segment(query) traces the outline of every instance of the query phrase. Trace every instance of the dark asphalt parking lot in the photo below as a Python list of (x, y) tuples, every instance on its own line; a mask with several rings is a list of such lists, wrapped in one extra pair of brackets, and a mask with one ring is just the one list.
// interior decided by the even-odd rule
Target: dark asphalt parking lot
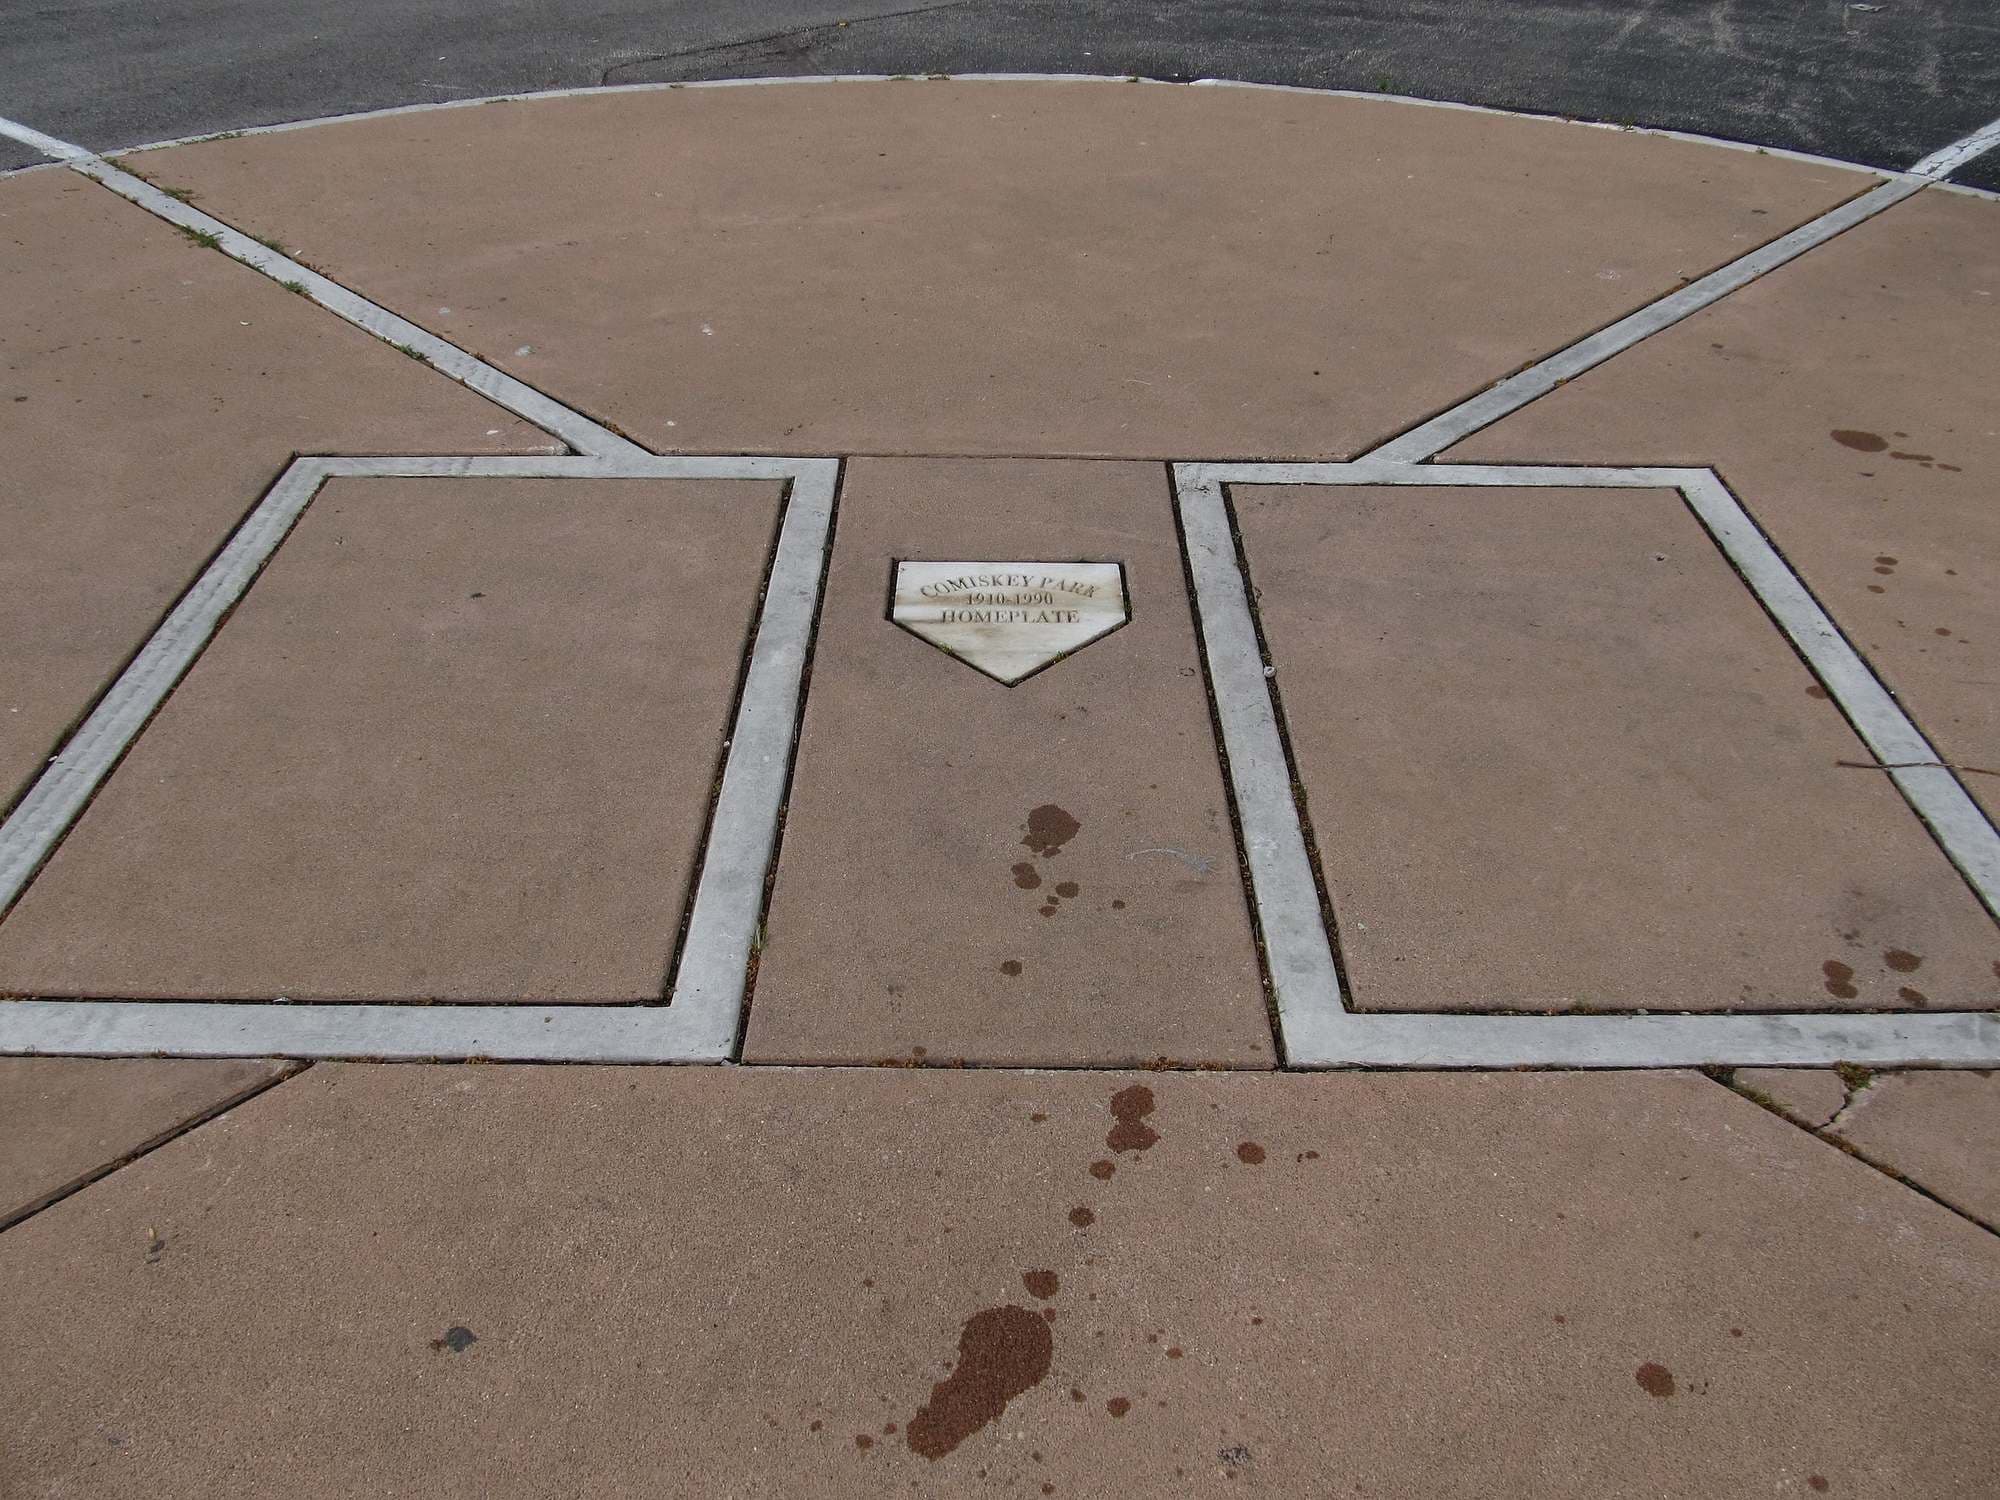
[[(563, 87), (787, 74), (1007, 71), (1133, 74), (1169, 79), (1212, 77), (1389, 92), (1690, 131), (1888, 166), (1905, 166), (2000, 114), (2000, 9), (1990, 0), (1625, 0), (1237, 0), (1059, 3), (1055, 0), (952, 0), (920, 6), (805, 0), (768, 4), (619, 0), (313, 0), (278, 7), (259, 0), (102, 0), (102, 4), (0, 0), (0, 113), (95, 149), (414, 102)], [(1958, 179), (2000, 189), (2000, 155), (1990, 155)], [(0, 167), (37, 159), (0, 142)]]

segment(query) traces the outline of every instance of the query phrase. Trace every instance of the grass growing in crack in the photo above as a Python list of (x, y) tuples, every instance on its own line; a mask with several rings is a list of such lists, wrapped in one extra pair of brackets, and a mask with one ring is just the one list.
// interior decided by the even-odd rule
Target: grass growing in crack
[(1850, 1093), (1867, 1088), (1872, 1082), (1874, 1071), (1864, 1066), (1846, 1062), (1836, 1062), (1833, 1069)]
[(170, 198), (183, 203), (191, 203), (196, 196), (193, 190), (185, 188), (171, 187), (161, 187), (160, 191)]
[(421, 363), (429, 363), (428, 357), (410, 345), (401, 343), (392, 343), (391, 347), (408, 357)]
[(252, 238), (259, 244), (279, 255), (290, 258), (291, 253), (285, 245), (278, 239), (252, 235)]
[(309, 295), (307, 287), (302, 283), (295, 281), (286, 281), (280, 284), (287, 290), (302, 296)]
[(221, 249), (220, 235), (183, 226), (177, 226), (178, 232), (194, 244), (204, 249)]

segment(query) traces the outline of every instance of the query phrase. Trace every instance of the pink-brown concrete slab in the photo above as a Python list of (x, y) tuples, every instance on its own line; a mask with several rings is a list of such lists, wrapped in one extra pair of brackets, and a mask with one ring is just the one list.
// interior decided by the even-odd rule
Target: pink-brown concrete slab
[(1775, 236), (1872, 184), (1868, 174), (1566, 124), (1280, 92), (1081, 83), (912, 81), (653, 92), (486, 105), (191, 146), (139, 158), (149, 171), (239, 223), (307, 247), (316, 262), (402, 312), (664, 448), (686, 450), (1240, 457), (1331, 456), (1364, 446)]
[(283, 1075), (289, 1065), (271, 1061), (36, 1058), (0, 1058), (0, 1226), (8, 1223), (209, 1114), (259, 1090)]
[[(1989, 1375), (2000, 1352), (2000, 1240), (1697, 1075), (1139, 1075), (797, 1070), (440, 1069), (323, 1065), (0, 1236), (9, 1475), (24, 1493), (183, 1495), (704, 1496), (1342, 1494), (1456, 1497), (1972, 1496), (1985, 1491), (1994, 1461)], [(1139, 1087), (1149, 1090), (1146, 1150), (1108, 1147)]]
[(1732, 1085), (1761, 1101), (1768, 1101), (1799, 1125), (1816, 1130), (1830, 1123), (1848, 1102), (1848, 1086), (1837, 1070), (1826, 1068), (1744, 1068), (1733, 1071)]
[(366, 479), (330, 483), (0, 929), (0, 992), (118, 997), (653, 1001), (662, 995), (775, 521), (779, 485), (733, 481)]
[[(1078, 1063), (1270, 1064), (1274, 1051), (1184, 578), (1168, 477), (1163, 465), (977, 460), (859, 460), (846, 473), (785, 830), (748, 1027), (746, 1057), (779, 1061)], [(1009, 688), (887, 620), (891, 568), (898, 559), (1122, 562), (1131, 623)]]
[(2000, 933), (1886, 777), (1841, 766), (1868, 756), (1832, 703), (1806, 695), (1811, 676), (1673, 491), (1239, 486), (1232, 492), (1355, 1002), (1361, 1009), (1829, 1009), (1990, 1005), (2000, 993)]
[(1969, 1071), (1910, 1071), (1878, 1075), (1856, 1095), (1829, 1133), (1990, 1227), (2000, 1226), (2000, 1073)]
[(548, 451), (551, 439), (405, 357), (71, 172), (43, 171), (0, 182), (0, 414), (0, 634), (7, 646), (0, 684), (0, 808), (26, 787), (74, 723), (295, 452), (464, 453)]
[(1472, 461), (1714, 464), (1946, 758), (1991, 813), (2000, 807), (2000, 513), (1993, 501), (2000, 449), (1992, 392), (2000, 386), (2000, 203), (1928, 191), (1618, 357), (1450, 451), (1449, 459)]

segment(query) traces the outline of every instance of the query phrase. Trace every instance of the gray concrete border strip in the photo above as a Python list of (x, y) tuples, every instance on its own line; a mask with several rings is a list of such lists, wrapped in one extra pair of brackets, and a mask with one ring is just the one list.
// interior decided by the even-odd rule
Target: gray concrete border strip
[(611, 458), (644, 458), (645, 449), (443, 339), (208, 214), (174, 198), (97, 155), (46, 136), (16, 122), (0, 118), (0, 133), (57, 156), (71, 169), (94, 180), (151, 214), (195, 234), (212, 236), (223, 254), (285, 286), (298, 288), (319, 306), (379, 339), (419, 355), (435, 369), (497, 405), (561, 439), (580, 454)]
[(790, 484), (785, 513), (755, 630), (674, 985), (665, 1005), (622, 1007), (150, 1002), (34, 998), (0, 1003), (0, 1055), (96, 1055), (488, 1058), (541, 1061), (712, 1062), (728, 1060), (735, 1046), (749, 960), (789, 775), (803, 666), (821, 585), (839, 466), (829, 458), (639, 457), (301, 458), (289, 466), (55, 757), (0, 829), (0, 914), (19, 896), (329, 478), (400, 477), (783, 480)]
[(1392, 463), (1423, 462), (1665, 328), (1670, 327), (1851, 228), (1908, 199), (1971, 160), (2000, 145), (2000, 119), (1918, 161), (1906, 174), (1890, 176), (1889, 180), (1515, 374), (1361, 456)]
[(1679, 494), (1880, 760), (1923, 763), (1888, 773), (1947, 855), (1995, 917), (2000, 917), (2000, 835), (1733, 495), (1710, 469), (1400, 464), (1371, 459), (1349, 463), (1191, 463), (1175, 465), (1175, 488), (1188, 544), (1209, 667), (1289, 1064), (1302, 1067), (1631, 1067), (1867, 1064), (1984, 1067), (2000, 1065), (2000, 1016), (1984, 1012), (1939, 1013), (1522, 1015), (1390, 1014), (1349, 1011), (1338, 981), (1285, 756), (1223, 493), (1225, 485), (1501, 486), (1672, 489)]

